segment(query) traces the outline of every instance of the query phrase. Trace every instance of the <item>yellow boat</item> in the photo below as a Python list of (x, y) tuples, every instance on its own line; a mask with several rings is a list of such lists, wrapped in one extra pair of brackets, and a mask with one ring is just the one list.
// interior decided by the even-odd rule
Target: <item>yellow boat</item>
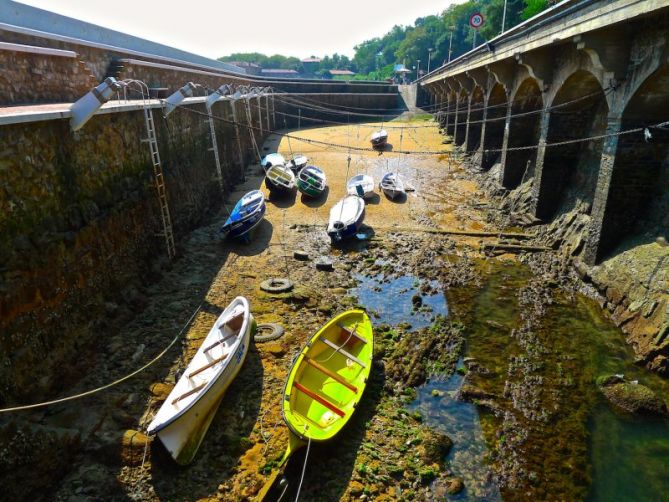
[(285, 385), (283, 403), (283, 417), (290, 430), (289, 446), (278, 465), (259, 494), (257, 500), (263, 500), (290, 456), (310, 441), (319, 442), (328, 440), (335, 436), (350, 419), (364, 391), (371, 370), (373, 351), (373, 331), (371, 321), (363, 310), (350, 310), (338, 315), (321, 328), (304, 347), (294, 362)]

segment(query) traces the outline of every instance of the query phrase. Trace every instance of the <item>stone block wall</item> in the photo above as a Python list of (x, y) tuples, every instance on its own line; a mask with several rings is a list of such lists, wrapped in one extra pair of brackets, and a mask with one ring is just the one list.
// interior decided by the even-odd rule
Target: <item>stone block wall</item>
[[(160, 220), (148, 147), (139, 141), (146, 136), (142, 111), (94, 116), (78, 134), (71, 133), (68, 121), (59, 120), (4, 126), (0, 138), (0, 334), (0, 405), (36, 400), (59, 393), (68, 382), (67, 377), (76, 375), (77, 356), (95, 342), (96, 332), (104, 326), (107, 306), (124, 298), (138, 308), (142, 307), (137, 291), (154, 279), (166, 260)], [(219, 207), (223, 198), (218, 185), (207, 123), (203, 117), (179, 108), (164, 121), (155, 113), (159, 147), (165, 174), (169, 204), (178, 248), (179, 239)], [(236, 145), (228, 127), (216, 127), (226, 187), (238, 181), (240, 174)], [(247, 131), (242, 131), (242, 144), (248, 156), (250, 142)], [(215, 104), (215, 113), (223, 113), (227, 103)], [(43, 379), (34, 379), (36, 367)]]
[(97, 80), (77, 56), (43, 54), (38, 52), (29, 52), (29, 49), (18, 51), (0, 47), (0, 106), (5, 106), (36, 103), (69, 102), (75, 101), (97, 84)]

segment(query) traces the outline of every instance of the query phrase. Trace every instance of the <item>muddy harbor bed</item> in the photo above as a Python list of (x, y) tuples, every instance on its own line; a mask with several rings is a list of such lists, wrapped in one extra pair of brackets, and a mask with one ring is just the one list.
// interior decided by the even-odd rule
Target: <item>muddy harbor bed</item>
[[(0, 455), (0, 483), (14, 499), (82, 500), (101, 497), (118, 500), (252, 500), (283, 452), (289, 435), (280, 412), (283, 384), (293, 358), (313, 332), (336, 313), (358, 305), (367, 308), (376, 329), (375, 361), (368, 387), (350, 423), (331, 444), (311, 445), (300, 500), (565, 500), (660, 499), (669, 487), (669, 428), (665, 417), (632, 416), (609, 406), (595, 383), (599, 376), (621, 373), (644, 384), (666, 401), (669, 388), (664, 380), (635, 365), (632, 350), (596, 302), (578, 293), (580, 282), (551, 252), (517, 256), (505, 253), (488, 259), (481, 252), (481, 242), (494, 243), (501, 229), (482, 204), (484, 194), (468, 172), (442, 156), (399, 156), (374, 152), (353, 154), (349, 175), (364, 171), (377, 179), (389, 169), (397, 170), (417, 188), (400, 204), (380, 196), (367, 203), (366, 237), (333, 250), (324, 230), (330, 206), (344, 194), (348, 153), (305, 144), (298, 148), (327, 173), (330, 190), (326, 200), (270, 199), (266, 218), (249, 243), (220, 244), (216, 234), (221, 217), (193, 232), (179, 258), (156, 284), (132, 294), (128, 304), (110, 308), (105, 336), (74, 392), (105, 383), (144, 363), (164, 348), (199, 307), (180, 344), (146, 372), (101, 395), (35, 413), (14, 416), (2, 427), (4, 449)], [(220, 311), (238, 294), (248, 297), (257, 322), (277, 322), (286, 329), (283, 338), (252, 346), (241, 373), (231, 386), (192, 465), (178, 468), (159, 443), (141, 434)], [(370, 129), (351, 127), (312, 128), (299, 134), (327, 141), (365, 145)], [(416, 129), (402, 139), (404, 149), (443, 149), (436, 127)], [(275, 294), (261, 291), (260, 283), (273, 277), (286, 277), (295, 284), (291, 291)], [(244, 192), (262, 185), (259, 166), (250, 166), (248, 180), (229, 197), (229, 207)], [(303, 454), (293, 458), (288, 469), (289, 493), (294, 494), (304, 459)], [(332, 270), (318, 270), (315, 263), (321, 256), (332, 260)], [(23, 481), (30, 476), (42, 479), (29, 490)], [(281, 153), (291, 153), (285, 141), (278, 146)], [(307, 259), (293, 257), (296, 249), (309, 255)]]

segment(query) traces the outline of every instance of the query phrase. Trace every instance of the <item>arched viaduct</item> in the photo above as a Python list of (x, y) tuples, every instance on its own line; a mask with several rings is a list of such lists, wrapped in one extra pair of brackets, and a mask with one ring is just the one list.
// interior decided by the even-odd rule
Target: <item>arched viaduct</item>
[(656, 126), (669, 120), (669, 3), (665, 0), (567, 0), (423, 77), (419, 83), (419, 101), (438, 113), (441, 124), (459, 148), (472, 155), (473, 160), (484, 172), (496, 166), (501, 186), (510, 190), (531, 179), (534, 215), (547, 222), (579, 205), (590, 216), (583, 258), (593, 265), (630, 236), (669, 228), (669, 126)]

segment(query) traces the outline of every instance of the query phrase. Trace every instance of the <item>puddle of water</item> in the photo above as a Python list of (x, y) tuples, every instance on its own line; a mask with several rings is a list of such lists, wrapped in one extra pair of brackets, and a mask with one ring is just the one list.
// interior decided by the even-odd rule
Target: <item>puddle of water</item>
[[(479, 414), (475, 405), (453, 399), (464, 377), (456, 373), (446, 379), (434, 379), (417, 389), (417, 399), (407, 408), (420, 411), (425, 423), (437, 430), (446, 434), (453, 440), (453, 446), (447, 457), (450, 468), (455, 475), (464, 479), (465, 489), (457, 495), (448, 496), (448, 500), (480, 500), (491, 501), (502, 500), (499, 491), (492, 479), (492, 473), (487, 462), (488, 451), (479, 419)], [(433, 391), (439, 392), (440, 396), (434, 396)], [(462, 366), (461, 360), (458, 366)]]
[[(383, 324), (394, 325), (405, 322), (410, 324), (414, 329), (431, 325), (436, 315), (447, 316), (448, 308), (444, 293), (437, 293), (430, 295), (421, 295), (423, 306), (415, 310), (412, 299), (416, 294), (420, 294), (421, 281), (414, 276), (408, 275), (388, 279), (382, 274), (371, 278), (361, 275), (355, 277), (358, 281), (358, 286), (348, 293), (357, 297), (360, 304), (364, 306), (370, 312), (376, 321)], [(438, 291), (438, 283), (430, 283), (431, 288)]]

